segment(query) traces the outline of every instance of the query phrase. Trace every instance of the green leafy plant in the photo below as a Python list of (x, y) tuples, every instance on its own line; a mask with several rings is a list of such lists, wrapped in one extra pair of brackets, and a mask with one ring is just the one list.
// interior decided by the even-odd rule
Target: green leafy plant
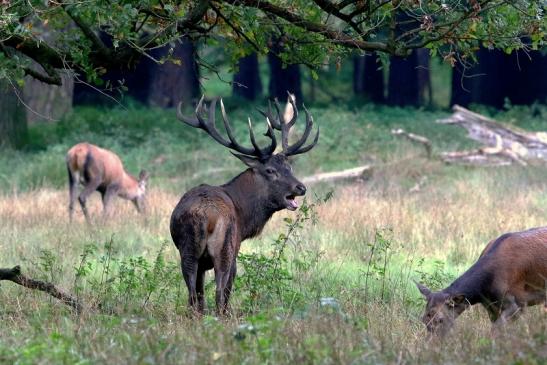
[[(319, 259), (320, 253), (311, 254), (311, 252), (301, 251), (302, 245), (296, 244), (289, 246), (291, 242), (301, 242), (300, 232), (309, 224), (315, 224), (317, 220), (316, 206), (327, 201), (333, 196), (331, 191), (323, 197), (310, 204), (305, 198), (294, 219), (288, 217), (284, 219), (286, 232), (279, 234), (272, 244), (272, 250), (267, 254), (258, 253), (240, 254), (238, 260), (243, 269), (243, 274), (238, 277), (235, 284), (238, 291), (244, 291), (243, 310), (247, 312), (254, 312), (260, 307), (275, 300), (282, 304), (294, 305), (304, 297), (293, 285), (295, 271), (309, 270)], [(295, 250), (292, 262), (288, 259), (287, 251), (291, 248)]]

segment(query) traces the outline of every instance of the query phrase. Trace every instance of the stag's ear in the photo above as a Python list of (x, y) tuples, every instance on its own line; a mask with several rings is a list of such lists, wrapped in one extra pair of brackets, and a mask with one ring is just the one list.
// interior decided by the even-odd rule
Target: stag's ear
[(466, 299), (464, 294), (456, 294), (458, 295), (453, 295), (448, 298), (447, 303), (448, 305), (452, 307), (456, 307), (461, 305), (467, 303)]
[(421, 293), (423, 295), (427, 298), (428, 297), (431, 295), (431, 290), (429, 289), (425, 286), (417, 282), (415, 282), (415, 283), (417, 287)]
[(232, 154), (249, 167), (254, 168), (256, 168), (263, 164), (262, 163), (262, 162), (256, 158), (240, 154), (234, 153), (232, 151)]

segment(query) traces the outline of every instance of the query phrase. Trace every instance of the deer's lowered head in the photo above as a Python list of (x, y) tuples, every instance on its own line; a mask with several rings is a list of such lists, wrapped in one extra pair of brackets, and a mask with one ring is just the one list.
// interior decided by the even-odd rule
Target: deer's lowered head
[(422, 284), (416, 283), (417, 286), (420, 292), (425, 298), (427, 302), (425, 311), (422, 317), (422, 321), (425, 325), (429, 333), (433, 335), (445, 336), (453, 326), (456, 319), (469, 305), (464, 294), (450, 294), (444, 290), (437, 292), (433, 292)]
[(142, 213), (146, 212), (147, 206), (147, 202), (146, 198), (147, 194), (147, 186), (149, 177), (149, 173), (145, 170), (141, 170), (137, 179), (130, 175), (126, 173), (124, 188), (120, 190), (119, 196), (128, 200), (132, 201), (136, 208), (138, 212)]

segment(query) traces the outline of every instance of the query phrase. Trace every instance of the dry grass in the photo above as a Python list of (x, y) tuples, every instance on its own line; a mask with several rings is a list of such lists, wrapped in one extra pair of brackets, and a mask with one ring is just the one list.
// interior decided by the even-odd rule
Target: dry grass
[[(485, 312), (478, 306), (458, 319), (458, 326), (444, 343), (428, 342), (419, 319), (422, 302), (407, 276), (394, 277), (398, 282), (387, 300), (365, 293), (363, 271), (377, 230), (390, 227), (392, 231), (393, 250), (392, 272), (404, 271), (415, 277), (411, 263), (421, 258), (428, 262), (437, 259), (446, 263), (447, 272), (461, 272), (473, 262), (489, 239), (502, 233), (544, 224), (546, 193), (542, 171), (527, 173), (517, 168), (502, 171), (457, 170), (454, 174), (433, 176), (418, 193), (409, 193), (406, 180), (446, 168), (433, 163), (425, 162), (415, 166), (401, 166), (380, 170), (372, 180), (365, 183), (337, 187), (333, 199), (317, 208), (318, 220), (316, 226), (307, 226), (300, 232), (299, 243), (291, 247), (290, 257), (298, 256), (300, 248), (324, 252), (317, 265), (295, 279), (294, 285), (304, 293), (307, 302), (300, 308), (266, 307), (254, 315), (242, 314), (238, 309), (244, 298), (236, 293), (233, 303), (235, 317), (219, 321), (209, 315), (199, 320), (187, 318), (184, 313), (185, 291), (182, 285), (174, 286), (170, 299), (109, 316), (88, 311), (78, 318), (46, 296), (4, 282), (0, 288), (0, 320), (3, 325), (0, 334), (0, 362), (41, 363), (280, 363), (541, 363), (547, 355), (547, 325), (541, 307), (531, 308), (522, 319), (507, 327), (507, 333), (492, 338)], [(105, 222), (100, 219), (101, 205), (97, 194), (90, 202), (92, 216), (97, 220), (95, 226), (87, 227), (80, 214), (71, 226), (67, 218), (67, 192), (45, 188), (24, 193), (0, 195), (0, 267), (22, 264), (25, 271), (41, 276), (52, 275), (52, 279), (65, 288), (74, 288), (74, 273), (86, 245), (112, 241), (119, 257), (142, 256), (153, 261), (163, 242), (168, 242), (164, 256), (177, 275), (178, 254), (171, 243), (168, 229), (170, 213), (180, 196), (157, 188), (150, 193), (150, 215), (145, 219), (137, 214), (130, 202), (116, 201), (116, 214)], [(293, 214), (284, 212), (276, 215), (259, 239), (243, 243), (243, 252), (268, 251), (272, 239), (284, 229), (283, 218)], [(58, 257), (55, 270), (48, 271), (39, 268), (44, 249)], [(318, 307), (317, 298), (327, 296), (337, 298), (340, 310)]]

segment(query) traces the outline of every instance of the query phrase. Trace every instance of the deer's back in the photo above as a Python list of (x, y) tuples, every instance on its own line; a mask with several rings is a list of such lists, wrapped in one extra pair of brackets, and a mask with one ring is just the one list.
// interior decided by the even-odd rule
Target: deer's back
[(483, 265), (484, 269), (494, 274), (493, 284), (497, 292), (503, 293), (508, 292), (516, 296), (525, 296), (527, 292), (545, 292), (547, 276), (547, 227), (540, 227), (521, 232), (508, 233), (489, 243), (483, 252), (477, 264)]
[(199, 250), (201, 254), (206, 245), (209, 245), (219, 240), (218, 245), (222, 245), (222, 241), (226, 235), (237, 236), (236, 216), (234, 204), (229, 196), (221, 187), (205, 185), (201, 185), (190, 190), (182, 197), (172, 213), (170, 226), (171, 234), (175, 243), (179, 249), (183, 245), (191, 244), (200, 246)]
[(125, 172), (120, 158), (113, 152), (89, 143), (78, 143), (70, 149), (67, 154), (67, 164), (70, 170), (74, 172), (78, 172), (89, 178), (99, 176), (105, 185), (122, 182)]

